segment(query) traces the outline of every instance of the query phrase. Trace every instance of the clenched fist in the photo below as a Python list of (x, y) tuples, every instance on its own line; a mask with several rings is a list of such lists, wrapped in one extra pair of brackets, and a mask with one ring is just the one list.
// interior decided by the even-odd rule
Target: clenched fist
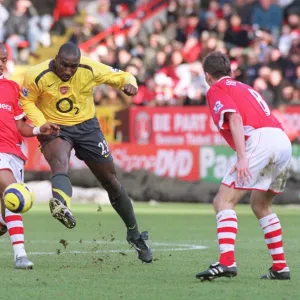
[(40, 127), (40, 131), (41, 135), (58, 135), (59, 133), (60, 127), (58, 125), (48, 122), (46, 123), (41, 126)]
[(127, 84), (123, 87), (122, 91), (128, 96), (132, 96), (136, 95), (138, 91), (137, 87), (135, 87), (135, 86), (131, 84)]

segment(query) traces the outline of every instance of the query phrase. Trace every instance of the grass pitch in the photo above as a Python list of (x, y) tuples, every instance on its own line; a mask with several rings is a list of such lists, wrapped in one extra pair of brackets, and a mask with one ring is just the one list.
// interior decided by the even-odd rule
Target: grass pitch
[(75, 300), (104, 299), (145, 300), (210, 299), (277, 300), (300, 299), (300, 262), (299, 258), (300, 250), (299, 234), (300, 208), (275, 207), (283, 227), (286, 254), (291, 270), (292, 280), (287, 282), (269, 281), (261, 281), (259, 276), (265, 273), (272, 263), (267, 251), (259, 225), (248, 206), (238, 206), (239, 228), (236, 257), (239, 269), (238, 277), (231, 279), (218, 279), (213, 282), (200, 282), (194, 277), (196, 273), (205, 269), (218, 258), (215, 218), (212, 206), (208, 205), (182, 204), (161, 204), (154, 206), (146, 204), (134, 204), (141, 230), (149, 230), (150, 239), (149, 244), (153, 247), (154, 261), (152, 265), (146, 265), (141, 263), (125, 241), (125, 232), (123, 224), (111, 207), (105, 206), (100, 209), (95, 205), (74, 205), (73, 209), (78, 225), (70, 231), (51, 217), (47, 205), (35, 205), (32, 210), (24, 215), (26, 246), (29, 257), (36, 264), (33, 271), (14, 270), (11, 246), (6, 235), (0, 239), (1, 254), (1, 299), (70, 299)]

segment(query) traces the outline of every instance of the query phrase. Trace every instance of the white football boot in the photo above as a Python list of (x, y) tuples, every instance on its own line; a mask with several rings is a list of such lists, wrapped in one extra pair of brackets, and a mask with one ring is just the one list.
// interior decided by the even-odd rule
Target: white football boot
[(23, 269), (27, 270), (29, 269), (33, 269), (34, 264), (26, 257), (28, 256), (24, 256), (18, 257), (17, 255), (15, 262), (15, 268), (18, 269)]

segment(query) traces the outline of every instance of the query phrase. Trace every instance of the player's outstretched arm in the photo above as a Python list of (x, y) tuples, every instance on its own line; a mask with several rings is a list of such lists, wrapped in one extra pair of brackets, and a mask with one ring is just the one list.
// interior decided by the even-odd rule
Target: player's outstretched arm
[(27, 124), (25, 119), (21, 119), (16, 121), (17, 128), (20, 134), (24, 137), (32, 137), (38, 135), (58, 135), (59, 133), (59, 126), (55, 124), (47, 122), (41, 126), (37, 127), (33, 127), (28, 124)]
[(122, 71), (101, 63), (90, 60), (91, 65), (94, 71), (94, 78), (97, 85), (104, 84), (110, 85), (111, 87), (116, 88), (123, 91), (126, 95), (131, 96), (136, 95), (138, 91), (138, 87), (136, 79), (131, 73)]

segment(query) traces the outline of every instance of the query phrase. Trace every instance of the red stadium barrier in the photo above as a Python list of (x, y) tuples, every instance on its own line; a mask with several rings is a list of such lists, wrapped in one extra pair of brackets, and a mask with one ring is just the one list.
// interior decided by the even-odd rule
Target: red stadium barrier
[(137, 19), (144, 22), (160, 11), (168, 6), (168, 0), (155, 0), (154, 1), (150, 1), (140, 6), (132, 13), (126, 18), (122, 20), (121, 24), (116, 24), (95, 36), (89, 40), (79, 45), (79, 48), (86, 52), (91, 52), (92, 48), (98, 45), (105, 40), (105, 38), (111, 35), (116, 35), (121, 33), (127, 35), (129, 28), (123, 29), (122, 30), (121, 25), (126, 23), (127, 20), (133, 19)]
[(207, 107), (158, 107), (140, 108), (136, 107), (130, 109), (130, 142), (140, 144), (171, 145), (186, 145), (190, 146), (209, 145), (224, 145), (225, 143), (222, 137), (219, 133), (211, 118)]
[[(130, 118), (130, 127), (131, 143), (110, 144), (110, 149), (115, 161), (123, 170), (128, 172), (141, 169), (147, 170), (159, 176), (176, 178), (188, 181), (195, 181), (200, 179), (209, 182), (220, 182), (226, 168), (230, 165), (233, 152), (228, 146), (222, 146), (224, 143), (223, 138), (219, 135), (206, 107), (150, 107), (148, 108), (131, 108), (129, 112)], [(38, 149), (39, 144), (36, 138), (29, 138), (25, 140), (28, 152), (28, 160), (24, 169), (31, 171), (49, 171), (49, 167), (42, 154)], [(300, 106), (292, 106), (287, 108), (285, 115), (290, 127), (300, 132)], [(300, 172), (300, 145), (293, 145), (292, 170)], [(84, 163), (76, 158), (72, 150), (70, 162), (71, 168), (79, 169), (86, 167)]]
[[(147, 170), (159, 176), (165, 177), (178, 178), (183, 180), (192, 181), (199, 180), (199, 147), (176, 147), (160, 146), (160, 147), (153, 145), (150, 146), (136, 145), (128, 143), (126, 144), (113, 144), (109, 147), (114, 158), (115, 163), (125, 171), (129, 172), (135, 170)], [(38, 149), (39, 144), (36, 138), (28, 138), (25, 141), (28, 152), (28, 159), (25, 166), (25, 170), (30, 171), (49, 171), (50, 169), (43, 155)], [(70, 162), (70, 167), (76, 169), (86, 168), (84, 163), (75, 157), (73, 150), (72, 152)]]
[(109, 147), (114, 158), (115, 163), (125, 171), (128, 172), (135, 170), (139, 170), (143, 169), (162, 177), (178, 178), (183, 180), (194, 181), (199, 180), (199, 147), (187, 146), (185, 147), (173, 146), (137, 145), (129, 143), (125, 144), (114, 144)]
[[(186, 145), (190, 146), (197, 145), (226, 145), (225, 141), (219, 133), (213, 122), (207, 107), (135, 107), (130, 109), (130, 142), (140, 144), (169, 145)], [(289, 127), (298, 132), (298, 136), (300, 136), (300, 106), (291, 106), (287, 108), (284, 116)], [(295, 133), (289, 135), (288, 128), (285, 128), (291, 139), (295, 139)]]

